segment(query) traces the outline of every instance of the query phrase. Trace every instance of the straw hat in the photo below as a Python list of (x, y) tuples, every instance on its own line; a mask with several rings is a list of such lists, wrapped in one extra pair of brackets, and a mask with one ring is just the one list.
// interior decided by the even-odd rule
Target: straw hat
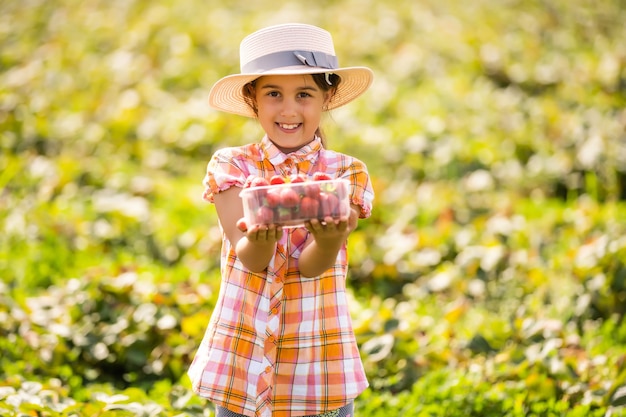
[(242, 40), (240, 47), (240, 63), (241, 73), (227, 76), (216, 82), (209, 93), (209, 104), (216, 109), (249, 117), (255, 117), (254, 112), (246, 103), (242, 92), (244, 85), (264, 75), (333, 73), (342, 77), (336, 92), (329, 104), (327, 110), (339, 107), (355, 99), (367, 90), (373, 80), (373, 72), (368, 67), (339, 67), (331, 35), (325, 30), (308, 24), (282, 24), (265, 28), (253, 33)]

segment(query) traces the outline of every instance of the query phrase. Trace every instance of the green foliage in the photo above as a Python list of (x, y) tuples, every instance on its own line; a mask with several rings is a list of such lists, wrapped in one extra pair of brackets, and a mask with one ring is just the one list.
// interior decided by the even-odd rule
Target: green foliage
[(267, 2), (171, 1), (0, 1), (0, 282), (0, 416), (212, 416), (212, 405), (192, 394), (185, 371), (201, 339), (219, 290), (220, 231), (213, 208), (201, 200), (204, 167), (216, 148), (259, 140), (257, 122), (211, 111), (204, 100), (214, 80), (238, 70), (238, 43), (249, 32), (267, 24), (296, 20), (321, 25), (333, 33), (341, 65), (370, 65), (377, 74), (372, 88), (360, 99), (333, 112), (323, 123), (331, 147), (362, 158), (370, 168), (376, 192), (375, 213), (350, 236), (350, 285), (355, 326), (371, 386), (356, 402), (359, 416), (626, 416), (626, 80), (626, 11), (621, 1), (421, 1), (381, 2), (366, 0)]

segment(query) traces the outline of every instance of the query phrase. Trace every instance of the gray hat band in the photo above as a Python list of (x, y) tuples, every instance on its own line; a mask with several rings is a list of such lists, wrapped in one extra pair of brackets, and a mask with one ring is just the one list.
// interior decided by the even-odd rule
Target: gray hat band
[(263, 73), (277, 68), (295, 66), (300, 65), (330, 69), (338, 69), (338, 60), (336, 56), (327, 54), (323, 52), (313, 51), (281, 51), (259, 57), (241, 66), (241, 73)]

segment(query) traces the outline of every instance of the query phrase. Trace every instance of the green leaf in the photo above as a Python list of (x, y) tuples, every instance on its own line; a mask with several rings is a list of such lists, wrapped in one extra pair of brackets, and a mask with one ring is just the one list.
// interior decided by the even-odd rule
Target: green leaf
[(611, 406), (615, 407), (619, 407), (626, 406), (626, 385), (621, 385), (623, 386), (618, 387), (611, 398)]

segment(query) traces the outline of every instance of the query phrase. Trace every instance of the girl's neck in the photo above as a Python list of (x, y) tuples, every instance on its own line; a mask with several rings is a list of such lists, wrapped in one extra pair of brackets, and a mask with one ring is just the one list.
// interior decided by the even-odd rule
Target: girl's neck
[(292, 148), (288, 148), (280, 146), (270, 139), (270, 140), (281, 152), (285, 154), (289, 154), (297, 151), (310, 144), (316, 138), (313, 138), (313, 139), (305, 144), (302, 145), (298, 147)]

